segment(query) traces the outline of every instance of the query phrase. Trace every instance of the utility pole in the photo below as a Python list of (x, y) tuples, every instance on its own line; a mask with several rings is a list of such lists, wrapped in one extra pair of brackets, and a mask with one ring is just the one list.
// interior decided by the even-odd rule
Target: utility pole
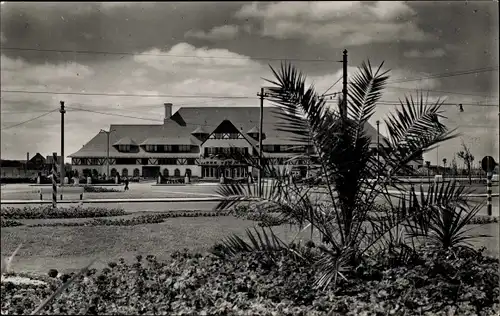
[(347, 108), (348, 100), (347, 102), (348, 94), (348, 87), (347, 89), (348, 81), (347, 69), (348, 67), (347, 51), (346, 48), (343, 52), (343, 62), (342, 60), (343, 66), (343, 86), (342, 90), (343, 98), (343, 103), (341, 106), (341, 114), (344, 119), (347, 119)]
[(380, 169), (380, 139), (379, 135), (380, 135), (379, 131), (380, 121), (378, 120), (376, 121), (377, 129), (377, 180), (379, 179)]
[(258, 181), (258, 194), (260, 198), (262, 195), (262, 149), (263, 127), (263, 115), (264, 93), (264, 87), (261, 87), (260, 96), (260, 106), (259, 137), (259, 160)]
[(111, 130), (107, 131), (102, 129), (99, 131), (102, 133), (106, 133), (107, 137), (107, 151), (106, 162), (107, 168), (106, 175), (106, 179), (109, 179), (110, 175), (110, 171), (109, 170), (110, 166), (109, 159), (109, 151), (110, 137), (110, 133), (114, 131), (115, 130)]
[[(65, 169), (64, 148), (64, 116), (66, 112), (65, 108), (64, 101), (60, 101), (61, 124), (61, 153), (60, 170), (60, 186), (64, 186), (65, 173)], [(57, 164), (57, 161), (54, 162)]]

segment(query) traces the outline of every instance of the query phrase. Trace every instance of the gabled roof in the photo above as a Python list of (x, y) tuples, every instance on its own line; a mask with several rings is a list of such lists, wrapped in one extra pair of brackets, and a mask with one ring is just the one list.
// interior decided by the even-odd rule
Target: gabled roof
[(113, 144), (113, 146), (120, 145), (128, 145), (137, 146), (137, 144), (134, 140), (127, 136), (125, 136)]
[(250, 134), (259, 133), (259, 129), (256, 129), (258, 128), (254, 126), (253, 128), (248, 131), (247, 130), (247, 134)]
[(193, 134), (210, 134), (201, 127), (203, 126), (198, 126), (198, 128), (197, 128), (192, 132), (190, 133)]
[[(111, 125), (110, 129), (115, 131), (109, 134), (110, 145), (126, 137), (132, 138), (138, 144), (142, 144), (150, 138), (164, 138), (177, 142), (179, 141), (174, 139), (190, 139), (192, 145), (198, 145), (203, 142), (192, 135), (193, 130), (201, 127), (210, 134), (214, 130), (227, 118), (254, 147), (258, 143), (246, 135), (245, 131), (249, 131), (259, 125), (260, 107), (182, 107), (161, 125)], [(294, 136), (287, 132), (280, 132), (275, 129), (284, 120), (277, 116), (276, 112), (281, 112), (281, 108), (273, 107), (263, 107), (263, 131), (267, 139), (281, 139), (288, 144), (295, 144), (296, 142), (289, 140)], [(107, 146), (106, 141), (107, 137), (105, 133), (98, 133), (77, 152), (69, 157), (98, 157), (106, 155)], [(110, 157), (128, 157), (132, 155), (136, 157), (144, 155), (150, 156), (151, 153), (144, 152), (142, 148), (135, 154), (118, 152), (114, 147), (109, 146)], [(367, 122), (365, 129), (368, 135), (372, 137), (372, 142), (376, 144), (376, 130)]]

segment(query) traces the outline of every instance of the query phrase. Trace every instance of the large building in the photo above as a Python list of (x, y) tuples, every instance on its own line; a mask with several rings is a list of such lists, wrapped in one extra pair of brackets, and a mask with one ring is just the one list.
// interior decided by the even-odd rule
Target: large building
[[(71, 155), (73, 168), (80, 173), (106, 174), (107, 170), (106, 158), (109, 149), (109, 172), (112, 177), (117, 173), (121, 176), (155, 178), (160, 174), (166, 177), (183, 177), (187, 174), (204, 179), (217, 179), (222, 175), (227, 178), (238, 178), (247, 176), (249, 172), (253, 172), (250, 167), (239, 162), (225, 159), (225, 155), (234, 150), (257, 155), (259, 142), (259, 124), (260, 112), (258, 107), (191, 107), (181, 108), (172, 115), (172, 104), (168, 103), (165, 106), (165, 117), (163, 125), (110, 125), (110, 133), (98, 133), (78, 151)], [(275, 107), (265, 107), (263, 111), (263, 155), (265, 159), (272, 159), (272, 164), (283, 166), (289, 157), (305, 150), (309, 145), (290, 141), (290, 135), (276, 130), (277, 125), (282, 119), (277, 116)], [(372, 145), (376, 146), (376, 130), (370, 125), (366, 123), (365, 130), (372, 139)], [(304, 176), (307, 169), (307, 162), (298, 160), (294, 162), (295, 166)]]

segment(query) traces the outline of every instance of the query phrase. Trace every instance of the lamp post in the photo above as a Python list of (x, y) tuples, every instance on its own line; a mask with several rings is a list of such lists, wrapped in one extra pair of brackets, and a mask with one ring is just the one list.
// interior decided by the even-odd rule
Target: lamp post
[(260, 93), (256, 95), (260, 97), (260, 110), (259, 127), (260, 125), (259, 132), (259, 161), (258, 182), (258, 192), (259, 198), (262, 194), (262, 174), (263, 162), (262, 164), (263, 154), (262, 144), (263, 138), (263, 112), (264, 98), (268, 96), (265, 91), (272, 88), (270, 87), (261, 87)]
[(109, 142), (110, 133), (114, 132), (116, 130), (111, 130), (107, 131), (102, 129), (101, 128), (100, 133), (106, 133), (107, 139), (107, 149), (106, 162), (107, 168), (106, 179), (109, 179), (110, 174), (109, 167), (110, 167), (109, 160), (109, 154), (110, 140)]

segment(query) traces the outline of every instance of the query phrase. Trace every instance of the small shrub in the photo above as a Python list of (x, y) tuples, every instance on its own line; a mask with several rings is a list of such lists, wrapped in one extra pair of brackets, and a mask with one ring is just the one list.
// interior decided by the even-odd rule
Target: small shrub
[(52, 278), (56, 278), (58, 274), (58, 271), (55, 269), (50, 269), (48, 272), (48, 276)]

